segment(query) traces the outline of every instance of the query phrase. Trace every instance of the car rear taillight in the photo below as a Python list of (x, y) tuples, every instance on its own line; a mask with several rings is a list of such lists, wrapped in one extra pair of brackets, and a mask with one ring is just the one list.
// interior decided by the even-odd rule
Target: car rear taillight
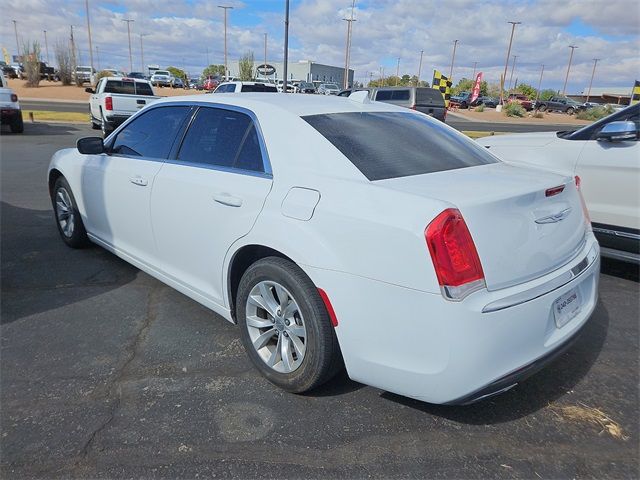
[(561, 193), (564, 189), (565, 187), (566, 186), (563, 185), (551, 188), (550, 188), (545, 191), (545, 196), (548, 197), (554, 196)]
[(447, 209), (438, 215), (425, 229), (425, 237), (443, 295), (447, 299), (459, 301), (471, 293), (486, 286), (482, 266), (473, 240), (460, 211), (456, 209)]
[(15, 94), (11, 94), (11, 102), (17, 102), (18, 100), (18, 96)]
[(587, 209), (585, 201), (580, 186), (581, 188), (581, 181), (580, 177), (576, 175), (575, 178), (575, 184), (579, 194), (582, 207), (584, 216), (586, 220), (587, 224), (587, 228), (588, 230), (592, 230), (591, 222), (589, 213)]
[(109, 111), (112, 111), (113, 109), (113, 102), (112, 97), (105, 97), (105, 109)]

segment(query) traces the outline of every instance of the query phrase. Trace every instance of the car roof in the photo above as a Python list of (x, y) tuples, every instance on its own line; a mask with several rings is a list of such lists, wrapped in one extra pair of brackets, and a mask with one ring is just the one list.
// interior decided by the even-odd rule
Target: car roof
[(125, 80), (129, 80), (134, 81), (140, 83), (151, 83), (147, 80), (133, 77), (121, 76), (109, 76), (105, 77), (102, 77), (103, 79), (120, 81)]
[(302, 116), (318, 114), (357, 112), (377, 112), (388, 111), (393, 112), (416, 113), (408, 109), (381, 102), (362, 102), (351, 100), (347, 97), (285, 94), (266, 95), (262, 93), (230, 93), (214, 96), (206, 94), (185, 96), (167, 97), (153, 103), (153, 106), (165, 105), (173, 103), (179, 103), (220, 104), (245, 108), (254, 112), (264, 114), (275, 110), (284, 111), (295, 116)]

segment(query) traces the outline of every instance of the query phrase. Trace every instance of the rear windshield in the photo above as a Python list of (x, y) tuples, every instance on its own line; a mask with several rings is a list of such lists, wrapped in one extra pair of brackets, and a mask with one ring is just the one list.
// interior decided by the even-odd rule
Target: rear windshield
[(423, 88), (416, 88), (416, 105), (422, 105), (426, 104), (432, 106), (438, 106), (445, 107), (444, 99), (440, 91), (432, 88)]
[(241, 88), (241, 92), (266, 92), (277, 93), (277, 89), (275, 86), (262, 84), (243, 84)]
[(391, 89), (389, 90), (379, 90), (376, 94), (376, 101), (408, 101), (410, 98), (410, 90), (406, 89)]
[(371, 181), (437, 172), (481, 165), (497, 163), (496, 159), (474, 142), (462, 136), (439, 122), (432, 121), (418, 114), (395, 112), (351, 112), (345, 113), (323, 114), (301, 117), (335, 146)]
[(152, 96), (153, 92), (150, 86), (146, 83), (122, 80), (108, 80), (103, 93), (126, 94), (137, 95)]

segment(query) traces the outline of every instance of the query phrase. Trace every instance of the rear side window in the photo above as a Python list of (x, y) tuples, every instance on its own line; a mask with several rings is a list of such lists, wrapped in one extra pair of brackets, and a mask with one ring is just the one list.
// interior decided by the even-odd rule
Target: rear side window
[(135, 88), (134, 81), (109, 80), (106, 84), (104, 91), (104, 93), (125, 94), (135, 94)]
[(240, 92), (264, 92), (277, 93), (277, 88), (273, 86), (269, 85), (259, 84), (243, 84)]
[(410, 98), (410, 91), (407, 89), (395, 89), (393, 90), (381, 90), (377, 92), (376, 99), (378, 101), (408, 101)]
[(136, 93), (137, 95), (148, 96), (153, 96), (153, 91), (150, 85), (146, 83), (140, 82), (136, 82), (135, 85), (136, 89)]
[(254, 171), (263, 172), (263, 161), (256, 131), (252, 120), (248, 115), (234, 111), (208, 107), (200, 108), (185, 137), (178, 156), (178, 160), (191, 163), (228, 168), (237, 168)]
[(339, 150), (371, 181), (437, 172), (494, 163), (498, 161), (483, 148), (443, 125), (416, 114), (395, 112), (372, 112), (362, 113), (347, 113), (324, 114), (302, 117)]
[(391, 90), (382, 90), (377, 92), (375, 100), (379, 101), (383, 101), (390, 100), (392, 95)]
[(442, 93), (438, 90), (432, 88), (423, 88), (416, 88), (416, 105), (421, 105), (438, 106), (445, 107), (444, 100)]
[(160, 107), (151, 109), (135, 118), (118, 133), (111, 147), (111, 152), (115, 154), (161, 159), (167, 159), (171, 150), (173, 143), (185, 120), (191, 108), (186, 106), (176, 106), (174, 107)]

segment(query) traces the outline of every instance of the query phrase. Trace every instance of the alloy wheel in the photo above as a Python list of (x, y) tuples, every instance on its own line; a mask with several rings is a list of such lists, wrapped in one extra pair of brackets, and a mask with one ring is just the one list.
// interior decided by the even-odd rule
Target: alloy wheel
[(65, 188), (58, 188), (56, 195), (56, 216), (61, 230), (65, 237), (70, 238), (73, 236), (75, 225), (75, 218), (72, 201), (71, 200), (69, 194)]

